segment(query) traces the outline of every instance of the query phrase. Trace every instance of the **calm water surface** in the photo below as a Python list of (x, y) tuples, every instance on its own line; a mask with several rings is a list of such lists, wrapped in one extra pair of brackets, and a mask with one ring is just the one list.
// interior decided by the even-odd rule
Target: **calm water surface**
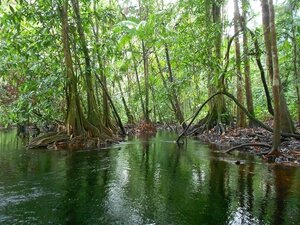
[[(14, 131), (2, 132), (0, 134), (0, 224), (18, 224), (22, 225), (47, 224), (128, 224), (132, 225), (139, 224), (165, 225), (198, 224), (300, 224), (300, 168), (269, 165), (252, 156), (238, 154), (229, 156), (213, 150), (195, 140), (189, 139), (187, 145), (180, 148), (172, 142), (177, 136), (173, 134), (161, 132), (154, 137), (140, 139), (134, 138), (109, 148), (98, 151), (81, 151), (77, 152), (34, 150), (26, 150), (21, 140), (17, 138)], [(234, 164), (235, 159), (242, 159), (246, 164), (238, 166)]]

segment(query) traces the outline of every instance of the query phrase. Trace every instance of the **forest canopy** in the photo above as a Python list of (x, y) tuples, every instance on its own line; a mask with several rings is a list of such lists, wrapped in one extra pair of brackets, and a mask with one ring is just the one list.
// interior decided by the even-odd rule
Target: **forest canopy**
[[(255, 118), (265, 121), (273, 118), (276, 101), (272, 91), (273, 75), (270, 68), (271, 46), (272, 33), (268, 36), (266, 31), (269, 26), (264, 23), (264, 6), (271, 3), (265, 0), (260, 1), (236, 0), (232, 1), (214, 0), (198, 0), (161, 1), (141, 0), (137, 1), (43, 0), (2, 0), (0, 11), (0, 126), (7, 126), (19, 123), (41, 123), (60, 121), (66, 124), (69, 133), (79, 134), (86, 131), (92, 136), (110, 136), (118, 125), (118, 114), (122, 123), (135, 123), (142, 120), (155, 122), (176, 123), (185, 127), (201, 104), (216, 92), (225, 90), (233, 95), (242, 106)], [(279, 91), (280, 107), (285, 113), (281, 117), (283, 131), (294, 133), (293, 123), (300, 120), (300, 83), (299, 66), (300, 26), (299, 1), (295, 0), (274, 1), (275, 13), (276, 45), (278, 51)], [(204, 124), (208, 129), (219, 125), (221, 130), (233, 121), (242, 127), (255, 124), (232, 100), (219, 95), (205, 106), (198, 117), (198, 122)]]

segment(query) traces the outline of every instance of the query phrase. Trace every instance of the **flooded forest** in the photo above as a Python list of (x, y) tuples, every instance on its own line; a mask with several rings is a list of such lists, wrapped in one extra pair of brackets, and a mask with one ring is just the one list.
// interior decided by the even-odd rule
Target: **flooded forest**
[(167, 224), (300, 224), (300, 2), (296, 0), (58, 0), (1, 0), (0, 6), (0, 224), (146, 224), (150, 225)]

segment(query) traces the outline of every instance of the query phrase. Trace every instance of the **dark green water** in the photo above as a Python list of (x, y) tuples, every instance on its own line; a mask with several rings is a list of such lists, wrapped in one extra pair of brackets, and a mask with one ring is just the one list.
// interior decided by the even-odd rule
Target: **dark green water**
[[(15, 132), (0, 132), (0, 224), (18, 224), (22, 225), (45, 224), (154, 224), (159, 225), (172, 224), (176, 225), (188, 224), (300, 224), (300, 168), (268, 165), (253, 157), (244, 155), (226, 156), (210, 149), (194, 140), (189, 140), (187, 146), (180, 149), (171, 141), (177, 137), (169, 133), (158, 133), (155, 137), (148, 139), (132, 139), (105, 150), (73, 152), (59, 151), (25, 150), (20, 140), (15, 137)], [(246, 164), (238, 166), (232, 163), (238, 158), (242, 158)]]

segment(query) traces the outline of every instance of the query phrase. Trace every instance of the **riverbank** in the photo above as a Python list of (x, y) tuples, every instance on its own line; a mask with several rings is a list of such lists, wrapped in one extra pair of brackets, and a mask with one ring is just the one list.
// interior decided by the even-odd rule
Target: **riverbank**
[[(280, 154), (275, 156), (267, 156), (268, 151), (269, 152), (272, 145), (272, 133), (263, 129), (259, 127), (253, 128), (230, 128), (227, 132), (223, 134), (219, 134), (213, 130), (205, 131), (201, 134), (197, 136), (200, 140), (210, 144), (214, 147), (229, 153), (233, 151), (242, 151), (246, 152), (250, 154), (260, 155), (262, 158), (271, 163), (277, 163), (298, 166), (300, 166), (300, 140), (296, 140), (295, 138), (282, 138), (281, 143)], [(297, 128), (299, 133), (299, 125)]]

